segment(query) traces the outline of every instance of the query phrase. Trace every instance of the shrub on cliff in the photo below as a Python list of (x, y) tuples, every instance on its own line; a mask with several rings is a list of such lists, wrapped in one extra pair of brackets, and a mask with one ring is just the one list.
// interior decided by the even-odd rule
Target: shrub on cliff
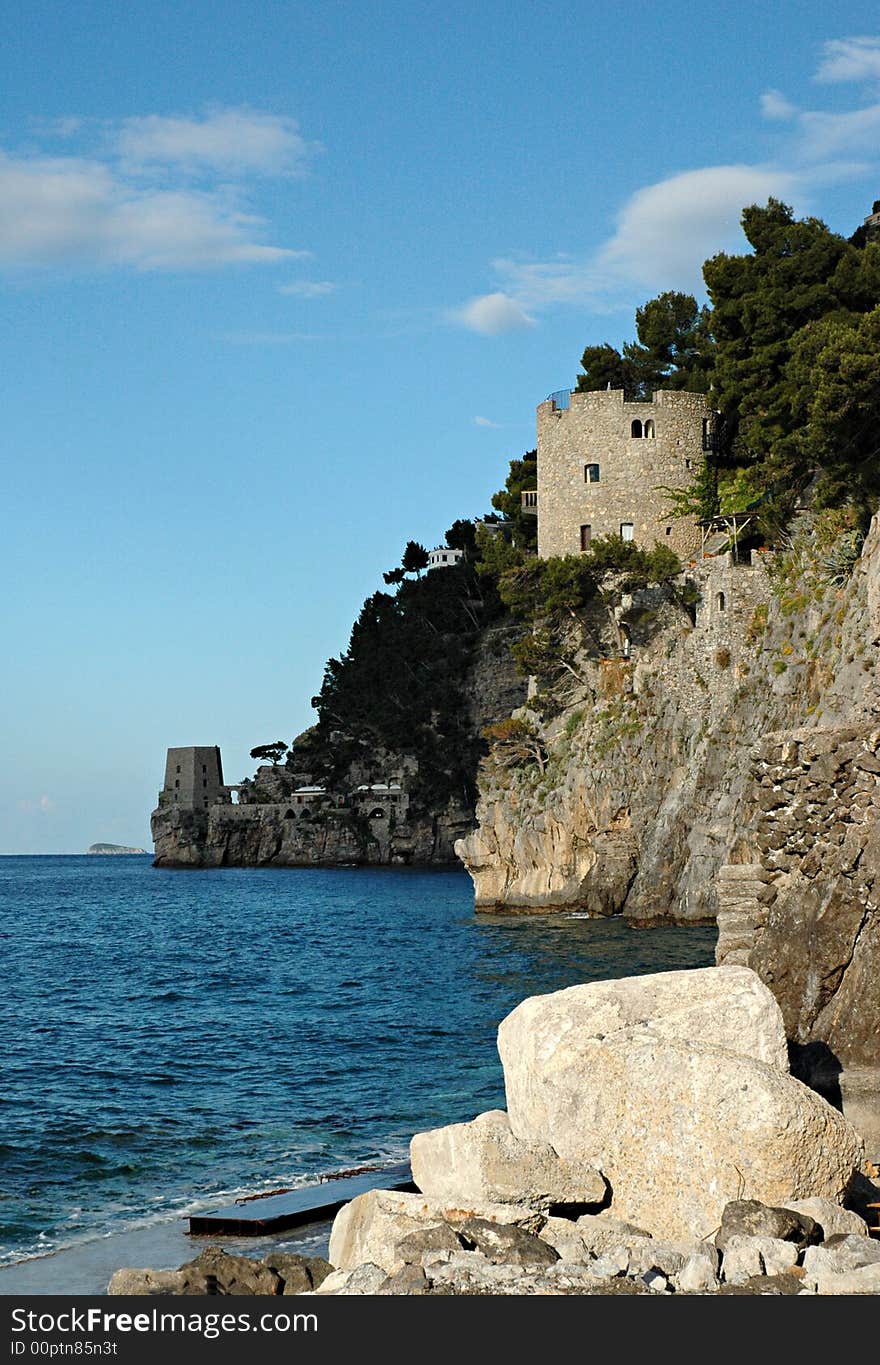
[(588, 552), (578, 555), (540, 559), (520, 557), (512, 560), (500, 572), (497, 586), (502, 601), (527, 629), (512, 651), (520, 673), (535, 677), (542, 689), (553, 689), (566, 677), (580, 682), (579, 654), (585, 650), (599, 658), (624, 652), (624, 639), (616, 612), (624, 596), (654, 583), (665, 583), (681, 574), (682, 566), (676, 555), (664, 545), (656, 544), (651, 551), (613, 535), (594, 539)]

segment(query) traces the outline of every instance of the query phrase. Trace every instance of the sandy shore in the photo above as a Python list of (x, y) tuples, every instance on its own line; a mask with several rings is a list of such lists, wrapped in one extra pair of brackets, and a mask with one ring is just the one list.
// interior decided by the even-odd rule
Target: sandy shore
[(221, 1245), (228, 1251), (260, 1258), (272, 1251), (281, 1250), (307, 1255), (326, 1255), (332, 1221), (317, 1223), (278, 1234), (255, 1237), (190, 1236), (186, 1231), (187, 1221), (179, 1218), (172, 1221), (91, 1239), (47, 1255), (0, 1268), (0, 1295), (6, 1296), (103, 1294), (114, 1271), (122, 1267), (174, 1268), (196, 1256), (205, 1247), (212, 1244)]

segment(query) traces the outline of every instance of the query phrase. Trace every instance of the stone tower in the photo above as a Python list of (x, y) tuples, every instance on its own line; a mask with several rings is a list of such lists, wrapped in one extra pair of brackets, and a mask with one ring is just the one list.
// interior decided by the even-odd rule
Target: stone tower
[(189, 747), (168, 748), (166, 763), (164, 786), (159, 795), (159, 806), (176, 805), (182, 809), (193, 810), (203, 809), (217, 803), (229, 804), (231, 800), (228, 788), (224, 786), (220, 751), (217, 746)]
[(670, 390), (655, 390), (651, 401), (626, 401), (622, 390), (556, 394), (537, 408), (538, 494), (523, 493), (523, 510), (538, 512), (538, 554), (543, 558), (573, 554), (588, 549), (592, 538), (615, 533), (650, 550), (656, 541), (666, 545), (684, 559), (692, 558), (700, 547), (700, 532), (695, 520), (673, 519), (669, 514), (669, 497), (660, 487), (683, 489), (693, 483), (711, 446), (715, 417), (704, 395)]

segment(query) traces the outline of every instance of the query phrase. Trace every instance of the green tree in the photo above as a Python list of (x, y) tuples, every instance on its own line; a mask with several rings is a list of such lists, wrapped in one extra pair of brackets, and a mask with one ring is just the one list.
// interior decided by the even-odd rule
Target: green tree
[(636, 328), (639, 345), (629, 344), (624, 347), (624, 357), (632, 365), (639, 391), (646, 396), (658, 388), (665, 388), (704, 392), (708, 389), (712, 360), (712, 342), (708, 307), (699, 307), (692, 295), (674, 291), (666, 291), (636, 311)]
[(417, 542), (411, 540), (406, 543), (401, 562), (401, 566), (405, 573), (416, 573), (418, 577), (429, 564), (429, 552), (424, 546)]
[(578, 391), (596, 391), (608, 388), (623, 389), (628, 398), (648, 397), (657, 387), (704, 392), (708, 389), (713, 354), (709, 310), (699, 306), (692, 295), (674, 291), (666, 291), (636, 311), (637, 342), (625, 343), (621, 351), (607, 343), (586, 348), (580, 361), (584, 372), (577, 380)]
[(457, 519), (445, 534), (445, 544), (452, 549), (461, 549), (467, 557), (472, 559), (476, 557), (476, 530), (473, 520)]
[(250, 757), (259, 762), (270, 761), (275, 767), (287, 753), (288, 749), (286, 742), (280, 740), (273, 743), (257, 746), (250, 751)]
[(880, 304), (880, 245), (870, 241), (861, 250), (815, 218), (796, 220), (790, 207), (772, 198), (765, 206), (751, 205), (742, 212), (743, 229), (753, 251), (737, 257), (721, 253), (704, 264), (704, 275), (713, 305), (712, 325), (715, 341), (713, 396), (725, 414), (731, 439), (721, 458), (729, 464), (757, 466), (754, 483), (763, 493), (762, 511), (775, 506), (774, 520), (784, 520), (799, 493), (818, 475), (824, 501), (836, 501), (865, 486), (865, 461), (873, 458), (869, 427), (855, 415), (861, 402), (846, 403), (834, 377), (838, 347), (861, 392), (861, 372), (872, 351), (869, 329), (861, 334), (858, 319)]
[(802, 450), (821, 467), (816, 499), (819, 506), (837, 506), (849, 500), (862, 509), (863, 521), (876, 505), (880, 490), (880, 306), (859, 317), (834, 317), (811, 331), (804, 329), (795, 345), (790, 368), (796, 370), (801, 364), (809, 367), (805, 424), (798, 433)]
[(532, 551), (537, 550), (537, 517), (523, 513), (522, 493), (537, 488), (537, 450), (529, 450), (521, 458), (510, 461), (508, 475), (504, 487), (492, 496), (492, 506), (502, 515), (504, 523), (509, 527), (513, 542), (519, 548)]
[(577, 377), (576, 385), (577, 391), (596, 391), (608, 389), (622, 389), (629, 393), (633, 391), (638, 382), (630, 364), (622, 355), (620, 351), (609, 343), (585, 347), (580, 363), (585, 372)]

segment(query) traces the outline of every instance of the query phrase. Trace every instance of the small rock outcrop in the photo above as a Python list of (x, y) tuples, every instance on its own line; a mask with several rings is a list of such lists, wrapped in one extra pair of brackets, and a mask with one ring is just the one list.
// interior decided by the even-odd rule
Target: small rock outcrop
[(175, 1270), (163, 1270), (122, 1268), (113, 1274), (107, 1290), (109, 1295), (241, 1296), (257, 1295), (284, 1296), (314, 1292), (331, 1272), (332, 1268), (325, 1259), (285, 1253), (272, 1253), (263, 1260), (231, 1254), (216, 1246), (209, 1246), (194, 1259)]
[(601, 1205), (606, 1199), (607, 1186), (599, 1171), (587, 1164), (562, 1160), (546, 1142), (521, 1140), (513, 1135), (506, 1112), (491, 1110), (470, 1123), (452, 1125), (418, 1134), (412, 1140), (410, 1150), (414, 1182), (428, 1198), (440, 1201), (470, 1200), (476, 1203), (523, 1203), (540, 1207), (546, 1205)]

